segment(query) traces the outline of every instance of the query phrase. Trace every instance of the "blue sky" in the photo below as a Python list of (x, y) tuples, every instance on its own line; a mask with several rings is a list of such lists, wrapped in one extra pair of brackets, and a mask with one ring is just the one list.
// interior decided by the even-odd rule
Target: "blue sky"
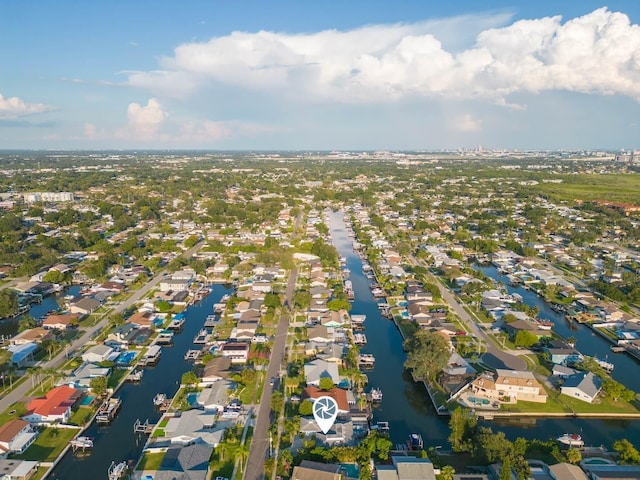
[(4, 2), (0, 22), (3, 40), (0, 44), (0, 148), (67, 149), (145, 148), (236, 149), (433, 149), (482, 146), (486, 148), (640, 148), (640, 2), (632, 0), (601, 3), (588, 0), (485, 1), (365, 0), (308, 2), (304, 1), (78, 1), (58, 0), (54, 2)]

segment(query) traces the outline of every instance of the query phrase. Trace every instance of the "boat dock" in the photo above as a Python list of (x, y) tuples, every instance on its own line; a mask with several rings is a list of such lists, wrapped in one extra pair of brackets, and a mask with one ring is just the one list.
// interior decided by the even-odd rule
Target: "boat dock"
[(140, 382), (143, 376), (143, 370), (136, 369), (129, 373), (125, 379), (126, 381), (133, 382)]
[(187, 360), (194, 360), (198, 359), (201, 353), (201, 350), (200, 350), (191, 349), (186, 352), (184, 359)]
[(375, 365), (375, 358), (373, 354), (362, 354), (362, 353), (358, 355), (358, 364), (360, 367), (369, 368), (373, 368)]
[(210, 335), (207, 329), (202, 329), (194, 338), (193, 343), (196, 344), (205, 344), (208, 339)]
[(353, 336), (354, 343), (357, 345), (366, 345), (367, 343), (367, 339), (365, 335), (361, 333), (354, 333)]
[(219, 321), (218, 317), (215, 315), (208, 315), (206, 318), (204, 325), (205, 328), (212, 328), (216, 326)]
[(169, 325), (167, 327), (168, 330), (179, 331), (183, 329), (185, 321), (183, 317), (179, 319), (173, 319)]
[(97, 413), (95, 418), (96, 422), (105, 424), (111, 422), (115, 416), (121, 405), (121, 400), (116, 397), (111, 397), (102, 404)]
[(155, 424), (151, 424), (147, 418), (144, 423), (137, 419), (133, 427), (134, 433), (151, 434), (155, 426)]
[(121, 462), (117, 464), (113, 460), (108, 470), (108, 480), (118, 480), (122, 478), (127, 472), (128, 468), (127, 462)]
[(161, 346), (157, 345), (151, 345), (145, 353), (139, 363), (144, 366), (149, 365), (154, 365), (159, 360), (161, 353)]
[(170, 330), (161, 330), (158, 335), (157, 340), (156, 338), (156, 343), (160, 345), (171, 345), (173, 342), (173, 338), (174, 332)]

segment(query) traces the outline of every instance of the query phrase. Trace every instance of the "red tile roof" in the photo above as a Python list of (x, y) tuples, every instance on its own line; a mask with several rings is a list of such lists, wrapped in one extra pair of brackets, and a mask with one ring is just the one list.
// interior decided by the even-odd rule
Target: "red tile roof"
[(349, 412), (350, 408), (347, 399), (346, 390), (336, 387), (328, 391), (321, 390), (321, 389), (315, 386), (308, 386), (303, 391), (302, 398), (305, 399), (306, 398), (315, 399), (319, 398), (323, 396), (328, 396), (332, 398), (336, 401), (338, 405), (338, 409), (343, 412)]
[(75, 401), (79, 392), (75, 389), (64, 385), (50, 390), (45, 396), (34, 399), (29, 403), (27, 415), (36, 414), (46, 417), (52, 415), (61, 415), (71, 407)]

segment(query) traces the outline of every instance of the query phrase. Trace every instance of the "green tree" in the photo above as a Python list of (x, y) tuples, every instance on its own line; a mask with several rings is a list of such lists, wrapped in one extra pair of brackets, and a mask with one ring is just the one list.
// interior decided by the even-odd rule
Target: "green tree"
[(516, 333), (514, 343), (518, 346), (528, 348), (534, 345), (538, 342), (538, 337), (533, 333), (527, 330), (521, 330)]
[(453, 466), (449, 465), (446, 465), (441, 468), (441, 471), (439, 479), (442, 480), (453, 480), (455, 474), (455, 470)]
[(188, 371), (183, 374), (181, 378), (181, 384), (185, 385), (190, 386), (196, 385), (199, 381), (199, 377), (196, 373), (192, 371)]
[(507, 456), (503, 459), (499, 474), (499, 480), (511, 480), (512, 475), (511, 468), (511, 464), (509, 456)]
[(22, 332), (26, 330), (31, 329), (36, 327), (36, 322), (34, 318), (30, 315), (26, 315), (22, 316), (18, 322), (18, 332)]
[(18, 298), (17, 292), (13, 290), (8, 289), (0, 290), (0, 318), (5, 318), (10, 317), (14, 315), (18, 312), (19, 307)]
[(626, 439), (622, 439), (617, 441), (613, 443), (613, 449), (617, 452), (619, 461), (624, 464), (631, 464), (636, 465), (640, 464), (640, 453), (630, 441)]
[(282, 410), (284, 403), (284, 397), (281, 391), (276, 391), (272, 393), (271, 398), (270, 407), (273, 412), (278, 413)]
[(90, 384), (91, 391), (99, 397), (101, 397), (106, 394), (108, 382), (107, 376), (99, 376), (91, 379)]
[(321, 377), (319, 381), (319, 388), (324, 391), (328, 391), (333, 389), (335, 385), (333, 381), (330, 377)]
[(441, 336), (435, 333), (424, 330), (418, 331), (414, 336), (408, 338), (404, 341), (403, 345), (407, 353), (407, 358), (403, 366), (412, 372), (413, 376), (418, 380), (433, 380), (436, 376), (447, 364), (450, 355), (449, 346), (446, 340)]
[(635, 397), (635, 393), (631, 390), (627, 388), (622, 384), (608, 377), (604, 382), (602, 386), (602, 392), (616, 402), (621, 399), (625, 401), (632, 401)]
[(580, 450), (572, 447), (567, 450), (566, 455), (567, 461), (572, 464), (578, 464), (582, 459), (582, 455)]
[(449, 441), (451, 444), (454, 452), (471, 452), (472, 448), (472, 442), (477, 425), (477, 418), (472, 410), (462, 408), (458, 408), (452, 412), (449, 423), (450, 431)]
[(298, 409), (299, 414), (302, 416), (307, 416), (312, 415), (313, 411), (313, 402), (308, 399), (306, 399), (300, 403)]

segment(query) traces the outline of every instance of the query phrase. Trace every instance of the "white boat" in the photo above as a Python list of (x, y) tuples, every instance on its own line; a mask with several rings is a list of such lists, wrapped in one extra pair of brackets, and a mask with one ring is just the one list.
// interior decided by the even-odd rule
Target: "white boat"
[(381, 402), (383, 397), (383, 394), (381, 389), (377, 388), (373, 388), (370, 393), (371, 401), (374, 402)]
[(118, 480), (122, 478), (126, 474), (127, 470), (127, 463), (123, 461), (117, 464), (114, 462), (112, 462), (108, 470), (108, 476), (109, 480)]
[(157, 406), (161, 406), (167, 399), (166, 394), (162, 393), (158, 393), (154, 396), (153, 401), (154, 405)]
[(584, 447), (584, 442), (579, 434), (574, 434), (566, 433), (555, 439), (559, 442), (565, 445), (572, 447)]
[(82, 449), (82, 450), (93, 447), (93, 439), (90, 437), (83, 436), (79, 436), (71, 441), (70, 444), (73, 450)]

